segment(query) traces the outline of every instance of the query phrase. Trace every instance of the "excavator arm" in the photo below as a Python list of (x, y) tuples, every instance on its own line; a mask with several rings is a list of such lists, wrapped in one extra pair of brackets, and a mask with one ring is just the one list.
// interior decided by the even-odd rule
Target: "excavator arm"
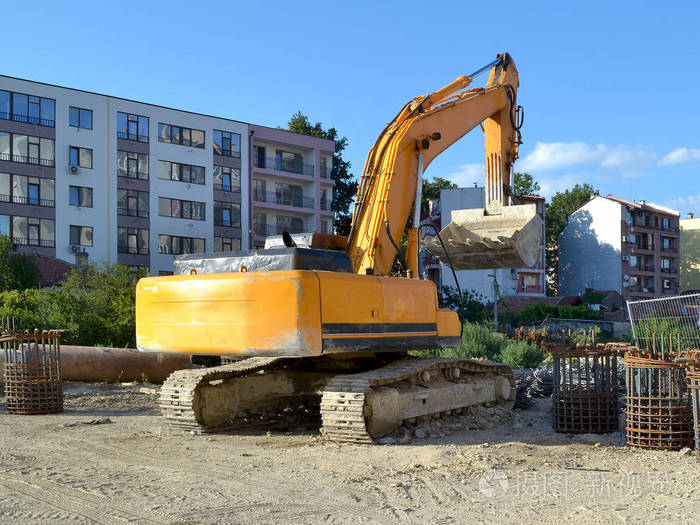
[[(411, 100), (385, 128), (368, 154), (358, 190), (347, 247), (355, 272), (363, 274), (389, 275), (398, 251), (398, 244), (405, 229), (412, 207), (419, 215), (422, 173), (437, 156), (474, 128), (482, 124), (485, 133), (486, 175), (485, 188), (488, 214), (497, 215), (510, 202), (503, 189), (510, 184), (511, 168), (518, 155), (519, 135), (515, 121), (516, 98), (519, 79), (516, 67), (508, 54), (498, 55), (496, 61), (469, 76), (462, 76), (443, 88), (431, 94)], [(418, 221), (416, 217), (410, 236), (409, 260), (415, 261), (408, 265), (414, 270), (418, 244)], [(490, 69), (490, 75), (485, 88), (467, 89), (475, 76)], [(494, 256), (494, 268), (500, 266)]]

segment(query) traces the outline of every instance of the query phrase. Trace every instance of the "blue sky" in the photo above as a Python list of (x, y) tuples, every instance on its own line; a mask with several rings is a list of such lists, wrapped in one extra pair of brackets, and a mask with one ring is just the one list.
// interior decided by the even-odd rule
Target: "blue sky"
[[(519, 102), (525, 107), (524, 142), (516, 170), (532, 172), (547, 197), (578, 182), (590, 182), (604, 194), (611, 193), (630, 200), (645, 200), (687, 212), (700, 212), (700, 138), (696, 124), (700, 123), (700, 75), (698, 71), (700, 7), (694, 2), (587, 1), (571, 7), (565, 2), (314, 2), (213, 2), (143, 1), (95, 2), (12, 2), (4, 6), (2, 74), (74, 87), (271, 126), (284, 125), (296, 109), (349, 137), (347, 156), (359, 176), (367, 152), (385, 123), (412, 97), (430, 92), (492, 60), (498, 52), (510, 51), (520, 72)], [(449, 177), (462, 185), (483, 184), (483, 137), (477, 129), (434, 161), (426, 175)]]

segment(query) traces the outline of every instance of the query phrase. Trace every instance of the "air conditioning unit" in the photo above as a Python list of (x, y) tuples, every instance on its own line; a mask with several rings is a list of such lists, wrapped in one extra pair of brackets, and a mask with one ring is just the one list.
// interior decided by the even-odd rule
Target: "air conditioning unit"
[(76, 165), (70, 165), (70, 173), (74, 175), (75, 175), (79, 174), (80, 170), (78, 166)]
[(622, 261), (627, 261), (629, 260), (629, 256), (625, 255), (622, 256)]
[(622, 238), (622, 242), (627, 242), (628, 239), (626, 235), (623, 235)]
[(83, 253), (84, 251), (80, 245), (70, 245), (70, 251), (73, 253)]

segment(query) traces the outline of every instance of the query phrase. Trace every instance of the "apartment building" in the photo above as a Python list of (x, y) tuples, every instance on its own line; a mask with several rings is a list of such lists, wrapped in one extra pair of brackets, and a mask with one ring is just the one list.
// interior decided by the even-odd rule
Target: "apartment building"
[(681, 261), (680, 265), (681, 275), (681, 292), (700, 292), (700, 218), (696, 218), (693, 213), (688, 213), (687, 218), (679, 220), (680, 232), (680, 249)]
[[(494, 282), (498, 288), (498, 295), (504, 297), (516, 296), (525, 297), (542, 297), (546, 296), (545, 277), (545, 247), (544, 243), (545, 199), (539, 196), (524, 196), (519, 197), (522, 202), (535, 204), (542, 221), (542, 232), (539, 259), (533, 268), (479, 270), (464, 270), (455, 272), (462, 290), (473, 290), (490, 301), (494, 298)], [(485, 208), (485, 196), (484, 187), (476, 187), (470, 188), (446, 189), (441, 191), (439, 200), (431, 202), (429, 215), (423, 219), (423, 223), (433, 224), (438, 230), (447, 225), (451, 219), (452, 210), (458, 209)], [(455, 286), (455, 280), (449, 267), (442, 264), (423, 249), (422, 256), (422, 268), (429, 278), (435, 282), (439, 289), (443, 286)]]
[(680, 289), (679, 212), (643, 201), (632, 202), (610, 195), (603, 197), (596, 195), (569, 216), (567, 223), (559, 238), (559, 282), (561, 295), (581, 295), (588, 288), (599, 290), (613, 290), (621, 294), (624, 299), (638, 299), (658, 297), (668, 294), (677, 294)]
[[(238, 121), (0, 75), (0, 232), (9, 235), (20, 251), (77, 264), (89, 260), (149, 267), (152, 274), (171, 272), (173, 259), (179, 254), (246, 249), (259, 244), (253, 222), (258, 205), (275, 206), (280, 215), (291, 218), (267, 219), (275, 225), (299, 226), (294, 217), (303, 217), (303, 228), (320, 231), (332, 228), (332, 217), (326, 209), (332, 196), (332, 183), (321, 176), (333, 156), (333, 142)], [(253, 136), (268, 148), (275, 167), (260, 174), (269, 183), (274, 202), (253, 202), (252, 163)], [(304, 177), (304, 183), (289, 185), (289, 178)], [(302, 188), (301, 210), (299, 214), (297, 185)], [(296, 172), (300, 154), (302, 174)]]

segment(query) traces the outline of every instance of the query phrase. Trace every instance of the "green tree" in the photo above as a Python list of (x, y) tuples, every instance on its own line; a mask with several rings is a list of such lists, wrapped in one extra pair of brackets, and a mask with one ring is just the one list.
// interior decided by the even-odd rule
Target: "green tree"
[(351, 216), (350, 208), (357, 191), (357, 184), (352, 173), (350, 173), (351, 163), (344, 160), (342, 154), (348, 143), (347, 137), (340, 137), (336, 129), (332, 128), (325, 130), (319, 121), (312, 125), (307, 116), (300, 111), (293, 114), (288, 123), (288, 130), (292, 132), (332, 140), (335, 144), (331, 175), (331, 179), (335, 181), (331, 209), (334, 213), (334, 219), (336, 232), (341, 235), (348, 235), (350, 230)]
[(436, 177), (432, 179), (423, 179), (422, 184), (422, 189), (421, 212), (424, 213), (428, 212), (429, 208), (429, 199), (435, 199), (440, 197), (440, 191), (443, 189), (454, 189), (458, 188), (457, 184), (453, 183), (446, 179), (440, 177)]
[(29, 288), (35, 288), (39, 282), (39, 271), (33, 257), (17, 253), (8, 235), (0, 234), (0, 291), (17, 290), (23, 290)]
[(589, 200), (593, 194), (599, 193), (590, 184), (584, 183), (583, 185), (577, 184), (572, 189), (556, 193), (546, 205), (545, 213), (546, 227), (546, 251), (547, 291), (548, 295), (556, 296), (558, 292), (558, 276), (557, 272), (558, 256), (558, 237), (565, 227), (569, 215)]
[(527, 195), (536, 195), (541, 190), (540, 186), (529, 173), (515, 172), (513, 175), (513, 192), (516, 196)]

